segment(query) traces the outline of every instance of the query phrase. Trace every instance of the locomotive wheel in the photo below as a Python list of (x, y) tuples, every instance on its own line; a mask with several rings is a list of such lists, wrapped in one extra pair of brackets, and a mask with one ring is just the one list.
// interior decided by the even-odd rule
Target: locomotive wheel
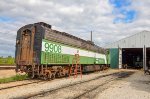
[(30, 66), (28, 66), (26, 70), (26, 73), (30, 79), (32, 76), (32, 70)]
[(56, 73), (57, 72), (53, 72), (51, 76), (51, 79), (55, 79)]
[(50, 80), (52, 76), (51, 72), (50, 74), (49, 72), (47, 75), (48, 80)]
[(69, 69), (68, 68), (64, 68), (63, 71), (64, 76), (67, 77), (69, 76)]
[(57, 77), (61, 77), (60, 71), (57, 71), (55, 76)]
[(55, 79), (55, 76), (52, 74), (51, 78), (52, 80)]
[(32, 67), (32, 74), (31, 78), (34, 78), (35, 74), (35, 70), (34, 69), (36, 68)]
[(47, 80), (47, 78), (48, 80), (47, 75), (43, 75), (43, 80)]
[(52, 76), (52, 73), (50, 71), (45, 75), (47, 75), (47, 79), (50, 80)]
[(17, 72), (19, 72), (19, 68), (20, 68), (17, 64), (15, 70)]

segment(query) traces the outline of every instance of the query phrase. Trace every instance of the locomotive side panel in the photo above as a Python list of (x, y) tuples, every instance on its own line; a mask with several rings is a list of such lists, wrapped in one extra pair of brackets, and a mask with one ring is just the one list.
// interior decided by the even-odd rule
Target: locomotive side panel
[(42, 51), (41, 60), (41, 64), (72, 64), (72, 60), (75, 54), (77, 54), (77, 51), (80, 56), (80, 64), (106, 64), (106, 56), (103, 54), (92, 52), (90, 51), (77, 48), (62, 44), (46, 40), (43, 40), (42, 43)]
[(34, 50), (33, 55), (34, 53), (34, 60), (33, 58), (35, 65), (36, 63), (36, 65), (41, 63), (40, 59), (41, 61), (41, 53), (42, 39), (44, 38), (45, 30), (41, 25), (37, 24), (35, 24), (35, 31), (34, 44)]

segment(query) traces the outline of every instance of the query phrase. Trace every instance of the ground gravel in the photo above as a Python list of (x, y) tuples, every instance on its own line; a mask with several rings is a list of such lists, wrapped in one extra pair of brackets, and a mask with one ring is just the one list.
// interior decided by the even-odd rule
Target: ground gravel
[(9, 77), (16, 75), (15, 69), (9, 69), (7, 70), (0, 70), (0, 78), (4, 78)]
[(144, 75), (143, 71), (137, 71), (137, 72), (130, 76), (130, 77), (120, 80), (116, 81), (116, 83), (112, 85), (112, 86), (100, 93), (99, 93), (95, 99), (150, 99), (150, 75)]
[[(102, 71), (89, 74), (85, 75), (82, 76), (82, 79), (79, 75), (78, 77), (74, 79), (73, 77), (67, 78), (56, 79), (51, 81), (47, 81), (36, 83), (29, 85), (17, 87), (0, 91), (0, 99), (10, 99), (24, 96), (25, 95), (32, 94), (44, 91), (55, 89), (59, 88), (65, 85), (71, 84), (88, 80), (95, 78), (101, 75), (104, 75), (122, 71), (132, 71), (136, 72), (132, 75), (126, 78), (121, 79), (113, 81), (112, 83), (109, 83), (104, 86), (99, 88), (92, 92), (86, 95), (87, 96), (82, 99), (150, 99), (150, 75), (144, 75), (143, 71), (133, 70), (113, 70), (111, 69), (107, 71)], [(49, 96), (49, 94), (45, 97), (34, 97), (37, 98), (42, 98), (53, 99), (51, 98), (59, 99), (63, 99), (69, 96), (72, 97), (77, 95), (77, 94), (83, 92), (79, 89), (86, 90), (84, 91), (88, 90), (88, 87), (87, 86), (94, 85), (98, 84), (98, 80), (84, 85), (81, 87), (85, 88), (87, 87), (87, 89), (82, 89), (79, 84), (79, 86), (77, 86), (77, 89), (74, 87), (69, 89), (65, 89), (56, 93), (54, 92), (55, 93), (51, 96)], [(29, 81), (23, 81), (19, 82), (14, 82), (6, 84), (0, 84), (0, 88), (22, 83), (31, 82)], [(106, 77), (103, 77), (105, 78), (100, 78), (99, 83), (100, 83), (110, 78)], [(69, 93), (69, 90), (75, 90), (73, 91)], [(64, 98), (61, 97), (62, 93)], [(77, 93), (76, 89), (77, 90), (79, 91)], [(57, 95), (57, 97), (54, 96)]]
[(0, 98), (3, 99), (7, 99), (19, 97), (29, 94), (31, 94), (39, 92), (48, 90), (58, 88), (65, 85), (72, 84), (76, 82), (85, 81), (90, 79), (94, 79), (92, 78), (97, 77), (101, 75), (104, 75), (116, 72), (119, 72), (119, 70), (110, 70), (106, 71), (102, 71), (86, 75), (83, 75), (82, 78), (79, 76), (78, 77), (74, 79), (74, 77), (66, 78), (57, 79), (50, 81), (42, 82), (24, 86), (17, 87), (9, 89), (3, 90), (0, 91)]

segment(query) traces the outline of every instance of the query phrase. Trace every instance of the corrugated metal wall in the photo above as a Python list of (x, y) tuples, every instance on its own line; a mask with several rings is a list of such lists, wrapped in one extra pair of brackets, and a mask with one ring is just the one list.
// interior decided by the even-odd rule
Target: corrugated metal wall
[(143, 48), (145, 44), (146, 47), (150, 47), (150, 31), (143, 31), (141, 32), (126, 38), (120, 40), (111, 44), (105, 46), (105, 48), (119, 48), (117, 47), (124, 48)]

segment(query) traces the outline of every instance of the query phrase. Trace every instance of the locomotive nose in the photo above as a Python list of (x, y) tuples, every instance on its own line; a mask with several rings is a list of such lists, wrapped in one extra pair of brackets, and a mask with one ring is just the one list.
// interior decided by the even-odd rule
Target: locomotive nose
[(20, 35), (19, 39), (17, 39), (16, 43), (17, 49), (16, 47), (17, 51), (17, 64), (20, 65), (28, 65), (26, 64), (31, 65), (32, 63), (33, 55), (34, 37), (35, 30), (33, 28), (31, 29), (27, 28), (29, 29), (25, 29), (21, 31), (20, 30)]

